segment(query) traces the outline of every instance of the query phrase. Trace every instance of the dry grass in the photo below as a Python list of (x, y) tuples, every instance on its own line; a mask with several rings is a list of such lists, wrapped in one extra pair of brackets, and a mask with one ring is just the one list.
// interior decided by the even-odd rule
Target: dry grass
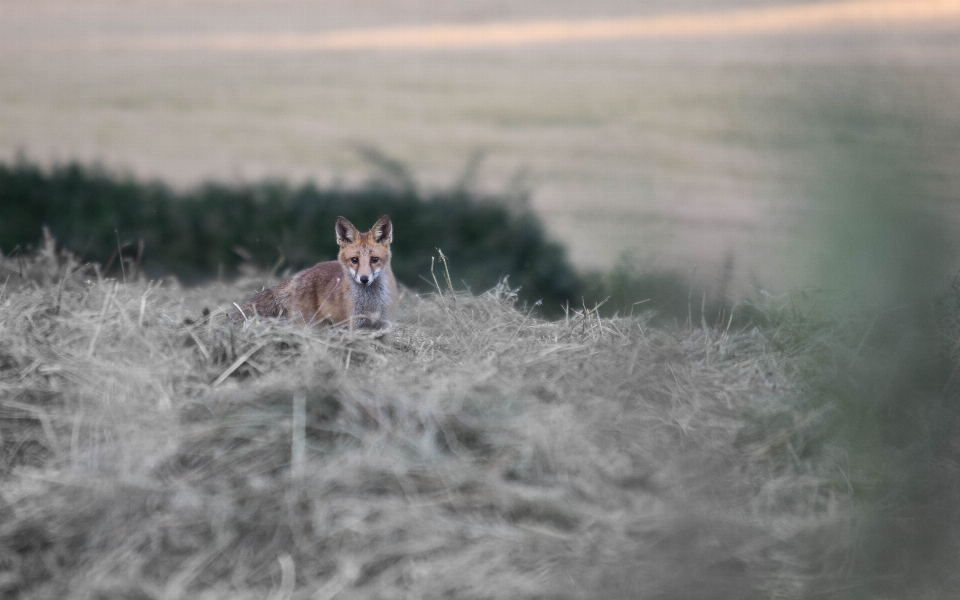
[(669, 330), (650, 329), (643, 317), (600, 319), (590, 310), (571, 311), (567, 320), (545, 323), (515, 309), (507, 286), (477, 297), (451, 292), (442, 280), (435, 295), (402, 297), (400, 322), (386, 340), (332, 329), (313, 331), (262, 321), (231, 329), (217, 314), (203, 319), (199, 309), (239, 298), (261, 283), (252, 275), (237, 286), (214, 285), (187, 290), (171, 282), (147, 282), (128, 269), (124, 281), (110, 280), (56, 252), (50, 239), (45, 250), (32, 259), (4, 258), (0, 302), (0, 596), (28, 598), (705, 598), (802, 597), (842, 577), (849, 560), (849, 496), (836, 469), (830, 478), (810, 458), (788, 461), (792, 426), (760, 436), (743, 436), (746, 414), (776, 405), (795, 391), (782, 358), (763, 331), (728, 332), (723, 325)]

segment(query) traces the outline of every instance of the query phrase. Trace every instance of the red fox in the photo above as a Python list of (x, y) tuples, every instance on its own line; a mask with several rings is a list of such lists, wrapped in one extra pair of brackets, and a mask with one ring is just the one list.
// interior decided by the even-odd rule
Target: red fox
[(393, 237), (392, 224), (388, 216), (380, 217), (368, 233), (360, 233), (350, 221), (341, 216), (337, 218), (335, 227), (337, 243), (340, 247), (338, 260), (319, 263), (312, 267), (299, 272), (289, 279), (252, 297), (228, 317), (235, 321), (256, 315), (283, 318), (307, 325), (345, 324), (350, 328), (364, 328), (385, 329), (392, 321), (397, 292), (396, 282), (390, 266), (390, 247)]

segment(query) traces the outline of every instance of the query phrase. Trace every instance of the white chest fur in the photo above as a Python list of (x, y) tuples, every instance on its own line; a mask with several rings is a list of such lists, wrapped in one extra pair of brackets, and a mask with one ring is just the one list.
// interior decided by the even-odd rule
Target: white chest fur
[(377, 277), (370, 285), (364, 286), (357, 284), (353, 285), (354, 327), (382, 327), (390, 318), (390, 309), (392, 300), (390, 290), (383, 277)]

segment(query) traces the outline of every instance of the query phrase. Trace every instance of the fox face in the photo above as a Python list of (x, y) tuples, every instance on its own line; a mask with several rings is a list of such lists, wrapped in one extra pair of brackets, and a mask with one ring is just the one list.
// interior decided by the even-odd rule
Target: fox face
[(392, 224), (388, 216), (383, 216), (373, 226), (369, 232), (360, 233), (352, 223), (343, 217), (338, 217), (336, 223), (337, 242), (340, 247), (338, 259), (357, 286), (365, 287), (374, 284), (388, 268), (391, 255), (389, 246), (392, 241)]

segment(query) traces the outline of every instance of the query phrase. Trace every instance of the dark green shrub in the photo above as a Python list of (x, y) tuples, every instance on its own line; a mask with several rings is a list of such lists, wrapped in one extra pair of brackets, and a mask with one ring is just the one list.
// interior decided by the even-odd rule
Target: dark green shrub
[(338, 214), (347, 217), (363, 230), (383, 214), (390, 214), (396, 228), (393, 268), (399, 280), (414, 288), (427, 288), (431, 258), (439, 247), (449, 258), (455, 285), (464, 284), (476, 293), (493, 287), (501, 277), (509, 275), (511, 286), (518, 286), (526, 303), (543, 300), (546, 314), (557, 314), (566, 300), (580, 297), (580, 283), (561, 246), (547, 239), (541, 222), (528, 211), (512, 211), (508, 199), (476, 196), (461, 189), (424, 195), (411, 186), (394, 186), (375, 182), (362, 189), (319, 189), (310, 183), (297, 188), (278, 182), (231, 186), (209, 183), (181, 194), (160, 183), (143, 183), (75, 163), (44, 170), (23, 160), (12, 166), (0, 164), (0, 250), (9, 255), (18, 246), (26, 250), (39, 241), (43, 224), (48, 226), (59, 242), (89, 260), (107, 261), (121, 243), (144, 242), (143, 269), (152, 276), (173, 273), (187, 281), (198, 281), (219, 273), (231, 275), (246, 256), (263, 265), (274, 265), (283, 256), (284, 266), (298, 269), (336, 256), (333, 225)]
[[(88, 260), (116, 266), (117, 245), (124, 245), (124, 256), (133, 256), (142, 242), (141, 268), (151, 277), (173, 273), (187, 283), (197, 283), (214, 276), (233, 276), (244, 259), (265, 266), (297, 270), (336, 256), (334, 221), (341, 214), (364, 230), (383, 214), (390, 214), (395, 226), (393, 269), (399, 281), (419, 291), (432, 287), (431, 264), (438, 248), (448, 257), (453, 283), (479, 293), (491, 288), (505, 275), (526, 306), (541, 300), (540, 315), (559, 316), (568, 305), (571, 310), (590, 308), (607, 298), (600, 313), (625, 315), (654, 310), (659, 321), (700, 324), (703, 295), (675, 273), (641, 273), (623, 262), (608, 273), (578, 274), (567, 260), (563, 246), (547, 239), (542, 222), (527, 209), (523, 198), (481, 196), (466, 191), (464, 186), (429, 194), (419, 192), (409, 176), (394, 176), (392, 182), (375, 180), (360, 189), (320, 189), (310, 183), (296, 187), (277, 181), (231, 186), (211, 182), (180, 193), (159, 182), (144, 183), (91, 166), (72, 163), (46, 170), (23, 159), (12, 165), (0, 163), (0, 251), (8, 255), (18, 249), (28, 251), (39, 242), (43, 226), (48, 226), (59, 243)], [(707, 297), (703, 317), (710, 326), (730, 314), (727, 305)], [(736, 312), (737, 324), (747, 323), (743, 307)]]

